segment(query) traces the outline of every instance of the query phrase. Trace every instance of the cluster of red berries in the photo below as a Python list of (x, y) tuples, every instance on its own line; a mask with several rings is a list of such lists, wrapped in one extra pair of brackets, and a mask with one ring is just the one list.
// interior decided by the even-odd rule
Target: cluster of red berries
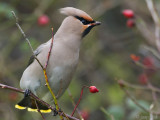
[(122, 11), (122, 13), (127, 19), (126, 25), (130, 28), (134, 27), (135, 23), (134, 16), (134, 12), (130, 9), (126, 9)]

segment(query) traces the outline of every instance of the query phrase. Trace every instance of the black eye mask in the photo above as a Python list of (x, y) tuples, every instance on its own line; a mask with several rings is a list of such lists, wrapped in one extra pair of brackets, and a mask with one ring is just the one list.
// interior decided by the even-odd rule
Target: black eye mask
[(83, 18), (84, 17), (75, 16), (75, 18), (77, 18), (79, 20), (85, 25), (96, 22), (94, 21), (89, 21)]

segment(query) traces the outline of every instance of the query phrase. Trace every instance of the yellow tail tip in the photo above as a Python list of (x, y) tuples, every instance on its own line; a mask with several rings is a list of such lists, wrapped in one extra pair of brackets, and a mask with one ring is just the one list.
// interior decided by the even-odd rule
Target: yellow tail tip
[(28, 108), (27, 110), (30, 112), (38, 112), (38, 110), (36, 109)]
[(24, 109), (25, 109), (27, 108), (16, 104), (15, 107), (15, 108), (23, 110)]
[(40, 110), (40, 112), (45, 113), (50, 113), (51, 111), (51, 109), (47, 109), (49, 110)]
[[(29, 109), (26, 109), (30, 112), (38, 112), (38, 109), (27, 108)], [(41, 113), (50, 113), (51, 111), (51, 109), (47, 109), (49, 110), (40, 110)]]

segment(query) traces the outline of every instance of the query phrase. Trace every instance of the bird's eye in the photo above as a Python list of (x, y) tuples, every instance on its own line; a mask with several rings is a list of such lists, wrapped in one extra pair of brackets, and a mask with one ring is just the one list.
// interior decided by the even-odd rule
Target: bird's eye
[(74, 16), (79, 20), (85, 25), (92, 23), (91, 22), (84, 19), (84, 18), (78, 16)]
[(88, 24), (88, 21), (87, 21), (84, 19), (80, 21), (85, 25)]

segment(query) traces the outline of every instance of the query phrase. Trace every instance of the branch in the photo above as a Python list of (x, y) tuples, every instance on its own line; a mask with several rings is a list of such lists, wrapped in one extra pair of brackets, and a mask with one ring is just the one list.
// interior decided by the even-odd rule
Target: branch
[(153, 1), (154, 0), (146, 0), (147, 5), (153, 19), (155, 24), (155, 35), (157, 48), (159, 51), (160, 53), (160, 26), (159, 17), (154, 4)]
[(12, 11), (11, 12), (15, 18), (16, 20), (16, 24), (18, 28), (27, 42), (29, 46), (34, 57), (37, 61), (41, 67), (43, 69), (44, 69), (43, 66), (35, 55), (34, 52), (34, 51), (29, 40), (26, 36), (24, 32), (18, 22), (18, 18), (15, 13), (16, 12)]
[[(8, 89), (16, 92), (23, 93), (23, 95), (25, 91), (24, 90), (13, 87), (6, 85), (0, 83), (0, 87), (4, 89)], [(53, 111), (54, 111), (54, 108), (49, 104), (42, 100), (31, 92), (30, 95), (31, 97), (45, 105), (50, 109)], [(67, 117), (72, 120), (80, 120), (76, 118), (69, 115), (65, 113), (61, 112), (58, 111), (59, 116), (60, 115), (64, 115), (62, 116)]]
[(118, 80), (118, 83), (124, 85), (126, 87), (132, 88), (135, 89), (150, 90), (152, 91), (159, 92), (160, 94), (160, 89), (151, 85), (147, 86), (143, 86), (131, 84), (123, 80)]
[(112, 120), (115, 120), (114, 116), (108, 112), (107, 113), (107, 109), (106, 111), (104, 107), (100, 107), (100, 110), (107, 116)]
[(48, 53), (47, 60), (45, 66), (44, 70), (45, 69), (47, 69), (48, 63), (50, 58), (51, 52), (53, 45), (53, 36), (54, 36), (53, 32), (53, 28), (51, 28), (52, 32), (52, 38), (49, 51)]
[[(69, 88), (67, 89), (68, 93), (68, 94), (71, 100), (74, 107), (75, 109), (76, 105), (76, 104), (72, 95)], [(83, 120), (83, 118), (79, 110), (78, 109), (77, 107), (76, 110), (78, 114), (78, 116), (79, 116), (81, 120)]]
[(40, 114), (43, 119), (44, 120), (46, 120), (42, 113), (41, 112), (37, 103), (35, 99), (36, 108), (39, 110), (37, 110)]
[(147, 87), (139, 86), (130, 84), (122, 80), (119, 80), (118, 83), (119, 84), (121, 88), (132, 101), (139, 107), (146, 112), (154, 114), (160, 114), (160, 112), (154, 111), (149, 109), (149, 110), (145, 108), (137, 102), (137, 101), (129, 92), (125, 87), (129, 87), (135, 89), (152, 90), (150, 91), (155, 92), (160, 92), (159, 88), (157, 88), (153, 86), (150, 84), (147, 85)]
[(129, 92), (129, 91), (124, 88), (122, 89), (131, 100), (139, 107), (146, 112), (151, 112), (145, 108), (137, 102), (137, 101)]
[[(56, 96), (50, 86), (48, 78), (46, 71), (50, 57), (52, 49), (53, 43), (53, 35), (54, 37), (53, 32), (53, 27), (52, 29), (52, 38), (50, 48), (48, 54), (46, 63), (44, 68), (43, 69), (44, 74), (45, 78), (46, 84), (54, 100), (55, 106), (56, 106), (56, 110), (59, 111), (60, 109), (58, 105), (58, 100), (57, 102)], [(63, 120), (63, 116), (61, 114), (60, 116), (61, 120)]]

